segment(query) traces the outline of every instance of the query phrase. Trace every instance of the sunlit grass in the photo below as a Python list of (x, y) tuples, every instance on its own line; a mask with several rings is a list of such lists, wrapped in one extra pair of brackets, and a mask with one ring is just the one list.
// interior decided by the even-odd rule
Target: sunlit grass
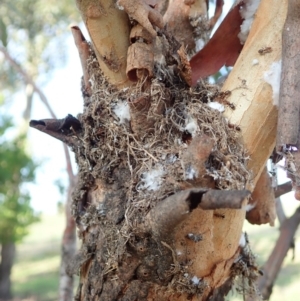
[(45, 301), (57, 300), (58, 290), (58, 278), (59, 274), (61, 238), (64, 227), (64, 217), (62, 213), (54, 216), (42, 216), (41, 220), (42, 221), (31, 226), (30, 233), (21, 244), (17, 246), (17, 253), (16, 262), (13, 268), (12, 276), (13, 286), (13, 293), (15, 297), (25, 298), (32, 297), (36, 300)]

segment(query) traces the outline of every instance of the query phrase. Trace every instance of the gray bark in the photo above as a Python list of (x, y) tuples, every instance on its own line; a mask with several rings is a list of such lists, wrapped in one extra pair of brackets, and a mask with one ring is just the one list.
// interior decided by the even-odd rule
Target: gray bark
[(11, 298), (12, 297), (11, 292), (11, 281), (10, 277), (13, 264), (15, 255), (15, 243), (11, 242), (11, 243), (2, 244), (1, 253), (0, 274), (0, 300), (7, 300)]

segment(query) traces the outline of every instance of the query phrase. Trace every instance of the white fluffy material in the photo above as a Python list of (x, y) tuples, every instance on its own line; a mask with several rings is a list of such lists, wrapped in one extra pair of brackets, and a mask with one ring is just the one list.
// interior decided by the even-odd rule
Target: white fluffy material
[(160, 166), (156, 168), (142, 174), (142, 183), (143, 183), (141, 187), (142, 189), (146, 189), (151, 191), (157, 191), (160, 187), (162, 183), (162, 178), (165, 173), (162, 166)]
[(119, 118), (119, 123), (121, 124), (125, 123), (130, 120), (130, 114), (129, 107), (127, 103), (128, 102), (123, 102), (119, 101), (118, 103), (114, 105), (113, 110), (114, 114)]
[(253, 65), (258, 65), (259, 63), (258, 59), (253, 59), (252, 64)]
[(251, 28), (254, 18), (254, 16), (256, 12), (260, 2), (260, 0), (247, 0), (244, 6), (241, 7), (240, 12), (241, 16), (244, 20), (240, 27), (241, 27), (240, 33), (238, 34), (241, 44), (244, 44), (247, 38)]
[(195, 136), (198, 129), (198, 125), (196, 120), (190, 116), (187, 116), (186, 120), (186, 124), (184, 130), (188, 131), (192, 136), (193, 137)]
[(209, 102), (208, 105), (210, 108), (217, 110), (221, 112), (224, 112), (225, 110), (224, 105), (221, 104), (217, 102)]
[(240, 246), (243, 248), (246, 246), (246, 238), (244, 233), (242, 233), (240, 238), (239, 245)]
[(193, 167), (189, 166), (185, 171), (185, 179), (190, 180), (192, 180), (197, 177), (197, 173), (195, 169)]
[(256, 204), (248, 204), (242, 207), (242, 209), (246, 211), (247, 212), (248, 212), (255, 208)]
[(191, 278), (191, 282), (195, 285), (198, 285), (200, 283), (200, 279), (196, 276), (194, 276)]
[(281, 75), (281, 60), (280, 60), (276, 62), (273, 62), (268, 71), (264, 72), (264, 73), (263, 77), (266, 82), (271, 85), (273, 93), (273, 104), (277, 106), (278, 106), (279, 102), (280, 81)]

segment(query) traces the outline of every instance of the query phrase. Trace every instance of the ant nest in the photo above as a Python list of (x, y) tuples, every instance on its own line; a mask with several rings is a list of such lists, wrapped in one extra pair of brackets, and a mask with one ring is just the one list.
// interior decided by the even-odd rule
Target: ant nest
[[(211, 178), (218, 189), (244, 189), (252, 178), (246, 167), (247, 156), (239, 140), (241, 135), (238, 129), (229, 124), (222, 114), (223, 105), (214, 100), (220, 95), (219, 87), (202, 82), (192, 88), (187, 86), (173, 70), (167, 66), (156, 65), (155, 76), (151, 81), (150, 87), (144, 91), (142, 82), (119, 91), (109, 84), (101, 73), (96, 57), (92, 54), (88, 63), (92, 95), (84, 98), (84, 112), (78, 117), (84, 129), (78, 138), (83, 143), (74, 150), (79, 168), (79, 177), (77, 186), (73, 196), (73, 214), (80, 225), (81, 231), (99, 224), (106, 229), (106, 253), (107, 273), (114, 271), (119, 259), (126, 253), (126, 246), (139, 230), (139, 226), (150, 209), (163, 199), (187, 187), (192, 188), (198, 176)], [(214, 143), (211, 153), (205, 163), (206, 175), (197, 175), (192, 165), (183, 164), (183, 158), (191, 139), (200, 135), (207, 135)], [(109, 196), (112, 203), (116, 197), (116, 191), (122, 191), (118, 198), (124, 200), (122, 206), (117, 205), (112, 214), (105, 202), (96, 206), (89, 202), (88, 191), (95, 191), (102, 187), (104, 191), (109, 186)], [(203, 281), (182, 276), (184, 283), (183, 287), (188, 286), (190, 292), (201, 292), (205, 286)], [(140, 110), (143, 114), (138, 116), (136, 104), (142, 104)]]

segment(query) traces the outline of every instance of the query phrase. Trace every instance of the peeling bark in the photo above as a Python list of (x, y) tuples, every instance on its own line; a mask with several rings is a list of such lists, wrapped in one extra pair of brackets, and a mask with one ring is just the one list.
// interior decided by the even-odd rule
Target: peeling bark
[(240, 26), (243, 20), (240, 14), (240, 9), (244, 2), (240, 1), (237, 5), (232, 8), (226, 16), (212, 37), (205, 46), (204, 48), (191, 58), (190, 63), (192, 75), (192, 85), (195, 86), (199, 78), (204, 78), (217, 72), (223, 66), (233, 66), (237, 59), (243, 47), (238, 37), (238, 33), (240, 32)]
[[(207, 5), (205, 0), (191, 0), (193, 1), (170, 0), (167, 11), (164, 15), (164, 22), (165, 22), (167, 31), (171, 34), (183, 45), (187, 48), (189, 53), (194, 53), (196, 49), (196, 42), (199, 38), (203, 38), (203, 45), (207, 41), (208, 37), (207, 33), (209, 28), (207, 18)], [(198, 30), (203, 31), (196, 34), (194, 32), (196, 27), (198, 27)], [(194, 25), (193, 22), (197, 22)]]
[(273, 227), (276, 218), (275, 201), (274, 190), (271, 184), (271, 179), (268, 172), (266, 166), (261, 174), (259, 179), (256, 184), (256, 186), (252, 194), (252, 198), (249, 204), (255, 207), (246, 213), (246, 219), (252, 224), (264, 224), (268, 223)]
[(83, 80), (84, 84), (83, 89), (85, 94), (86, 93), (89, 97), (91, 94), (91, 87), (90, 78), (88, 74), (88, 72), (87, 61), (90, 55), (90, 47), (82, 33), (79, 27), (75, 26), (74, 25), (71, 29), (76, 46), (78, 50), (82, 68), (83, 72)]
[(299, 35), (300, 29), (300, 3), (296, 0), (288, 0), (288, 9), (287, 16), (282, 33), (282, 66), (280, 90), (279, 105), (279, 112), (277, 132), (277, 148), (281, 149), (283, 145), (290, 144), (300, 147), (300, 126), (299, 122), (300, 110), (300, 55), (299, 51), (300, 47), (300, 39)]

